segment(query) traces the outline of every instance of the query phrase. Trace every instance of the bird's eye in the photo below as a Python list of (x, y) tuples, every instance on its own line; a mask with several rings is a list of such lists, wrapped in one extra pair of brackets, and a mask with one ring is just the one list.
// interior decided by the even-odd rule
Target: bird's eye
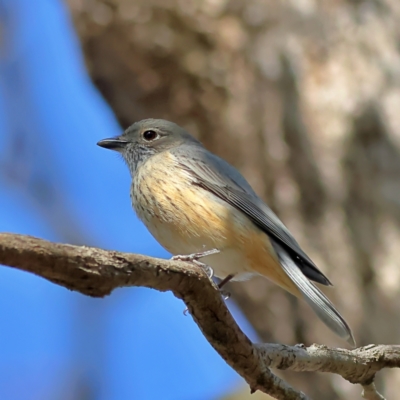
[(143, 138), (147, 141), (151, 141), (157, 139), (159, 135), (158, 134), (156, 131), (152, 130), (146, 130), (143, 134)]

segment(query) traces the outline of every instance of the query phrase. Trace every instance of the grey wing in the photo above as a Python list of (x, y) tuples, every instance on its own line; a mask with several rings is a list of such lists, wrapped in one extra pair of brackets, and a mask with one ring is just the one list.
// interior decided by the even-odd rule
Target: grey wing
[(181, 167), (185, 168), (193, 178), (193, 183), (211, 192), (231, 205), (244, 213), (262, 230), (269, 236), (271, 240), (275, 241), (283, 247), (303, 273), (307, 277), (312, 280), (325, 285), (332, 285), (328, 278), (323, 274), (318, 269), (309, 257), (304, 252), (285, 226), (273, 212), (255, 193), (243, 176), (234, 168), (225, 161), (209, 152), (201, 146), (190, 146), (190, 149), (186, 149), (184, 145), (176, 150)]

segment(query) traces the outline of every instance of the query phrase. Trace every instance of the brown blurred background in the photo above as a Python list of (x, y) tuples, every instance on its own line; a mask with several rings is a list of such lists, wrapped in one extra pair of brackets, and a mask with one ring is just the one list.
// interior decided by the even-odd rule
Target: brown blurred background
[[(199, 138), (208, 148), (235, 165), (283, 220), (307, 252), (336, 285), (326, 291), (353, 328), (358, 345), (374, 343), (399, 343), (400, 324), (398, 243), (400, 238), (400, 8), (399, 0), (330, 0), (241, 0), (68, 0), (93, 81), (110, 105), (124, 128), (137, 120), (150, 117), (170, 119), (182, 125)], [(317, 342), (333, 346), (345, 346), (321, 324), (307, 307), (262, 279), (255, 279), (245, 283), (229, 285), (233, 296), (257, 331), (262, 341), (275, 341), (288, 344)], [(361, 389), (334, 375), (281, 373), (285, 379), (314, 398), (327, 400), (360, 398)], [(391, 399), (398, 398), (400, 372), (388, 370), (378, 375), (377, 385)], [(244, 399), (249, 393), (245, 387), (235, 398)], [(254, 394), (253, 399), (268, 397)]]

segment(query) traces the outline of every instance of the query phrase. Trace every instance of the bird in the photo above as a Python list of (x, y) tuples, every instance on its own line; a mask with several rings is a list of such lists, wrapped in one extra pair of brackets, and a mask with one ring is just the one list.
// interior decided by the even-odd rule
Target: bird
[(258, 275), (268, 279), (296, 297), (305, 301), (317, 315), (333, 332), (353, 346), (355, 341), (350, 327), (331, 302), (313, 282), (328, 286), (333, 285), (302, 249), (285, 225), (257, 194), (238, 170), (221, 158), (209, 151), (195, 138), (183, 128), (172, 122), (160, 119), (144, 119), (131, 125), (119, 136), (99, 141), (98, 146), (119, 152), (129, 168), (132, 179), (130, 193), (132, 205), (137, 215), (157, 241), (169, 252), (177, 258), (185, 259), (185, 255), (192, 260), (202, 257), (202, 262), (209, 267), (214, 275), (224, 283), (230, 280), (241, 281)]

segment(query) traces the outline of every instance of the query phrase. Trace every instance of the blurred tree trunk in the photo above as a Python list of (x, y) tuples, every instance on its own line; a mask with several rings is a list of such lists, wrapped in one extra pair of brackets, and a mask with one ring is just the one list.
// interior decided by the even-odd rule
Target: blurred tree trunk
[[(240, 0), (68, 0), (82, 44), (92, 79), (112, 108), (124, 128), (142, 118), (153, 117), (170, 119), (184, 126), (203, 141), (206, 146), (239, 168), (258, 192), (280, 216), (309, 254), (336, 285), (328, 294), (351, 324), (359, 345), (371, 343), (397, 343), (400, 336), (400, 273), (397, 247), (400, 237), (400, 23), (400, 6), (397, 0), (310, 1)], [(319, 343), (343, 346), (315, 317), (309, 309), (261, 278), (242, 284), (231, 284), (230, 289), (263, 341)], [(334, 376), (290, 374), (284, 376), (314, 398), (329, 400), (359, 398), (359, 389)], [(400, 374), (394, 371), (382, 374), (378, 383), (389, 398), (396, 398)]]

